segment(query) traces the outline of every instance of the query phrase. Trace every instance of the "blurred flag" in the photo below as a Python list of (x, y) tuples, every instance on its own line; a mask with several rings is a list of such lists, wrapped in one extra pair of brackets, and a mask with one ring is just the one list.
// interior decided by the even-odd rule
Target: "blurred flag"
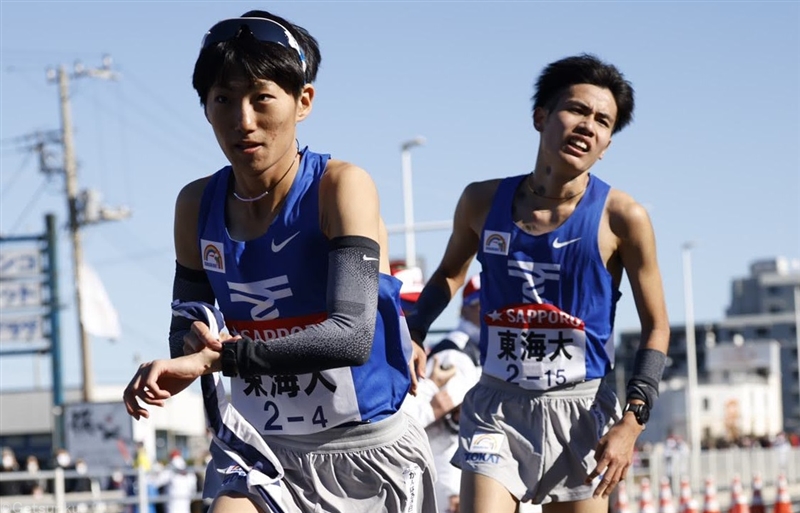
[(87, 333), (94, 336), (113, 339), (119, 339), (121, 335), (121, 330), (117, 313), (113, 306), (99, 277), (88, 265), (82, 263), (80, 272), (81, 312), (82, 322)]

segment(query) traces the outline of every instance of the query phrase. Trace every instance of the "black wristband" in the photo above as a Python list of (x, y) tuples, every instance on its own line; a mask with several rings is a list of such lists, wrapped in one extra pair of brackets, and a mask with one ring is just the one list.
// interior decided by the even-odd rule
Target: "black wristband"
[(659, 394), (659, 385), (666, 362), (666, 356), (662, 351), (646, 348), (637, 351), (633, 370), (633, 374), (627, 385), (627, 401), (635, 399), (644, 401), (648, 408), (652, 408)]
[(223, 376), (230, 377), (238, 377), (238, 372), (236, 342), (230, 343), (223, 343), (221, 354), (221, 369)]

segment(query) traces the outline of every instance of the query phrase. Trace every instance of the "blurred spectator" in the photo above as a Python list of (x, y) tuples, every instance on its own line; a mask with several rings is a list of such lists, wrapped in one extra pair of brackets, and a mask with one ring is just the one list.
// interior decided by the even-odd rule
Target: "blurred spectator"
[(168, 501), (166, 509), (167, 513), (191, 513), (191, 502), (197, 491), (197, 477), (195, 473), (187, 468), (187, 464), (179, 452), (173, 451), (170, 461), (167, 467), (171, 475), (167, 490)]
[[(63, 448), (58, 448), (55, 453), (52, 468), (55, 469), (60, 469), (66, 472), (74, 471), (75, 467), (71, 456), (67, 450)], [(65, 492), (68, 493), (72, 492), (72, 488), (74, 480), (70, 479), (65, 479)], [(54, 480), (50, 480), (48, 483), (48, 493), (54, 493)]]
[[(462, 291), (462, 303), (458, 326), (439, 341), (429, 346), (427, 378), (419, 383), (416, 397), (408, 395), (401, 408), (420, 422), (425, 428), (433, 454), (437, 475), (435, 490), (439, 509), (448, 513), (458, 513), (460, 509), (460, 487), (461, 471), (449, 463), (458, 446), (460, 408), (466, 392), (477, 383), (480, 376), (480, 277), (476, 274), (467, 281)], [(419, 295), (418, 289), (422, 288), (421, 273), (411, 274), (416, 268), (408, 268), (394, 274), (404, 283), (400, 293), (406, 309), (412, 309)]]
[(776, 437), (773, 445), (774, 449), (777, 453), (778, 465), (780, 471), (785, 472), (787, 468), (790, 449), (790, 444), (784, 433), (780, 432)]
[[(12, 472), (18, 472), (20, 469), (16, 456), (13, 450), (7, 446), (2, 449), (2, 468), (0, 469), (3, 473)], [(22, 493), (23, 489), (23, 481), (0, 481), (0, 496), (18, 495)]]
[(91, 492), (92, 487), (91, 482), (91, 478), (87, 475), (88, 471), (88, 466), (85, 460), (78, 458), (75, 462), (74, 470), (78, 473), (78, 476), (72, 479), (71, 488), (68, 484), (68, 489), (73, 492)]
[(126, 485), (126, 477), (121, 469), (115, 469), (112, 473), (108, 482), (107, 486), (107, 490), (124, 490)]
[(34, 455), (29, 455), (26, 461), (26, 466), (25, 470), (29, 475), (23, 484), (23, 488), (22, 493), (35, 496), (43, 494), (47, 484), (47, 480), (39, 477), (37, 475), (41, 470), (38, 459)]
[(141, 441), (136, 443), (136, 450), (134, 460), (134, 468), (142, 468), (145, 472), (151, 470), (151, 462), (143, 443)]

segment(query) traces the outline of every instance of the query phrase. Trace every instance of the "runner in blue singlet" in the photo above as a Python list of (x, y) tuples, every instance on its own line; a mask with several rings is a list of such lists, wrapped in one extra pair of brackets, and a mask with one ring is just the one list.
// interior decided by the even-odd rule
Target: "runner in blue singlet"
[[(138, 401), (157, 406), (201, 376), (207, 415), (214, 437), (204, 494), (214, 498), (214, 513), (241, 511), (308, 513), (421, 513), (435, 510), (434, 471), (431, 452), (423, 428), (399, 408), (425, 368), (425, 353), (411, 341), (400, 310), (399, 281), (390, 275), (386, 232), (380, 217), (377, 189), (367, 172), (352, 164), (298, 146), (296, 125), (310, 114), (315, 94), (314, 82), (320, 60), (318, 42), (304, 29), (265, 11), (250, 11), (241, 17), (220, 21), (206, 33), (194, 70), (193, 85), (229, 166), (185, 186), (177, 198), (175, 220), (176, 267), (170, 340), (172, 360), (157, 360), (141, 367), (125, 391), (125, 404), (136, 419), (148, 414)], [(216, 371), (232, 378), (229, 404)]]
[[(616, 68), (590, 55), (578, 55), (550, 63), (537, 80), (532, 123), (540, 135), (535, 168), (527, 174), (468, 184), (455, 210), (453, 231), (441, 262), (422, 291), (408, 322), (415, 340), (422, 343), (430, 326), (462, 284), (474, 256), (481, 262), (481, 380), (465, 397), (460, 416), (460, 446), (452, 462), (462, 469), (461, 512), (512, 513), (522, 503), (543, 504), (544, 513), (607, 512), (609, 494), (626, 474), (631, 463), (634, 445), (656, 398), (668, 344), (669, 330), (651, 223), (645, 209), (624, 192), (614, 189), (589, 171), (609, 148), (612, 136), (631, 122), (634, 103), (632, 86)], [(600, 382), (614, 364), (613, 322), (623, 271), (628, 276), (642, 326), (642, 342), (627, 393), (624, 416), (613, 392)]]

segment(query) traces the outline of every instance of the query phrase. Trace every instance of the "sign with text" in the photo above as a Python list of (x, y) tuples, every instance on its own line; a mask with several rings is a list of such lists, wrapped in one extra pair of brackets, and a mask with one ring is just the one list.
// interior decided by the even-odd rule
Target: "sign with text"
[(31, 281), (0, 281), (0, 309), (5, 310), (13, 308), (24, 308), (42, 306), (42, 283)]
[(5, 250), (0, 253), (0, 279), (5, 280), (16, 278), (33, 277), (38, 276), (42, 274), (41, 261), (41, 254), (38, 248), (34, 247), (22, 250)]
[(32, 315), (26, 316), (11, 316), (3, 315), (0, 319), (0, 341), (28, 341), (39, 340), (43, 338), (43, 320), (41, 316)]
[(133, 421), (122, 402), (110, 402), (108, 403), (84, 403), (66, 404), (64, 408), (64, 425), (66, 446), (73, 458), (83, 458), (90, 468), (122, 468), (130, 465), (129, 449), (133, 442)]

